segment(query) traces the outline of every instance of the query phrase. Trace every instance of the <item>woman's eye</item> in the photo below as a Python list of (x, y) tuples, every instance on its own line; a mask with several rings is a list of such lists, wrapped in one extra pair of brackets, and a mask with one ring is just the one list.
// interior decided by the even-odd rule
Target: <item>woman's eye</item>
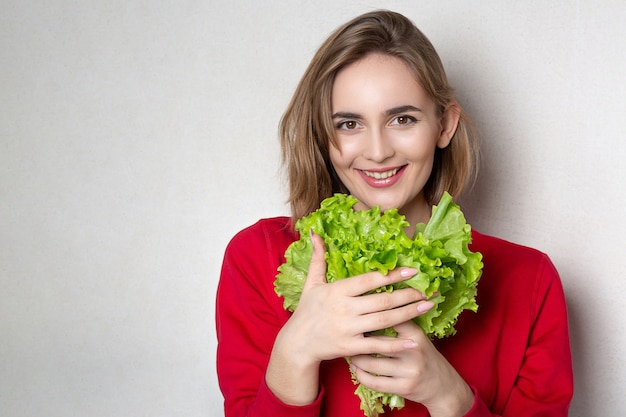
[(394, 119), (392, 123), (392, 124), (399, 125), (405, 125), (410, 124), (416, 122), (416, 119), (410, 116), (409, 116), (403, 115), (405, 116), (399, 116)]
[(347, 121), (339, 123), (337, 127), (340, 129), (349, 130), (353, 130), (357, 128), (358, 128), (358, 123), (355, 121)]

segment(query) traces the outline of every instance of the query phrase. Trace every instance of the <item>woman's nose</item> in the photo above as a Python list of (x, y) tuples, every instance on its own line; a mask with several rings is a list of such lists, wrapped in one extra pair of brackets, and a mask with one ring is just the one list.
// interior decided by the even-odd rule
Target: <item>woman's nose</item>
[(365, 143), (365, 148), (363, 153), (364, 157), (375, 162), (382, 162), (394, 155), (395, 151), (390, 140), (389, 139), (382, 128), (377, 128), (375, 129), (370, 129), (368, 133), (368, 137)]

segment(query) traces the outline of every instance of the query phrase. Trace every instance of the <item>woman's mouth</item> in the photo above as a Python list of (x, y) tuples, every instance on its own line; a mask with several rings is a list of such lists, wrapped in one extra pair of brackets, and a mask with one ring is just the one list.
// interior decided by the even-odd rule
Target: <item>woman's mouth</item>
[(399, 168), (398, 168), (393, 169), (388, 171), (378, 172), (367, 171), (363, 171), (363, 173), (369, 177), (377, 179), (386, 179), (393, 176), (394, 175), (398, 172)]
[(382, 188), (391, 186), (395, 184), (401, 177), (407, 165), (390, 169), (373, 171), (371, 170), (358, 170), (365, 182), (369, 185), (376, 188)]

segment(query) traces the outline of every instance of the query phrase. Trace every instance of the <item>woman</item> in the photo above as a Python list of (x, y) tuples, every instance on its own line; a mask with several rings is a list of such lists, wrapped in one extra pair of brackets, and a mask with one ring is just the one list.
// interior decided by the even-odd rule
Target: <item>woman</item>
[[(483, 253), (484, 270), (478, 288), (479, 313), (466, 312), (459, 317), (456, 336), (431, 342), (411, 320), (434, 305), (413, 289), (361, 296), (372, 289), (413, 276), (417, 271), (401, 267), (385, 275), (374, 272), (326, 284), (325, 277), (324, 242), (313, 234), (314, 251), (299, 305), (293, 314), (286, 312), (274, 291), (276, 273), (288, 245), (299, 238), (293, 227), (295, 220), (317, 209), (321, 201), (336, 192), (349, 193), (358, 199), (356, 210), (379, 206), (384, 210), (396, 207), (411, 224), (406, 233), (413, 234), (416, 223), (427, 223), (432, 207), (446, 190), (457, 197), (475, 177), (476, 147), (468, 118), (455, 100), (438, 55), (426, 37), (404, 16), (384, 10), (361, 15), (338, 29), (320, 48), (304, 75), (280, 124), (283, 156), (288, 171), (292, 217), (265, 219), (235, 235), (226, 251), (217, 297), (218, 375), (225, 402), (225, 416), (363, 416), (345, 360), (349, 357), (358, 382), (377, 391), (398, 394), (407, 400), (404, 408), (385, 411), (389, 416), (566, 416), (572, 393), (572, 375), (566, 307), (559, 277), (548, 257), (537, 251), (474, 232), (471, 250)], [(365, 333), (392, 326), (398, 333), (398, 338), (364, 337)]]

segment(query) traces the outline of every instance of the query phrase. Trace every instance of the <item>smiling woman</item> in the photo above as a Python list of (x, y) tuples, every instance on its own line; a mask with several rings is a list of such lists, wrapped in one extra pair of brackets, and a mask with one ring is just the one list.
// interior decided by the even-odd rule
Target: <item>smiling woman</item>
[[(226, 248), (217, 296), (218, 375), (225, 402), (226, 417), (260, 416), (329, 417), (374, 416), (383, 412), (396, 416), (469, 417), (506, 416), (567, 417), (573, 382), (566, 307), (560, 278), (548, 257), (537, 251), (470, 230), (459, 209), (457, 217), (471, 242), (471, 251), (480, 252), (485, 265), (477, 289), (478, 313), (461, 313), (454, 336), (433, 342), (413, 320), (432, 311), (433, 316), (441, 313), (432, 301), (444, 295), (402, 286), (388, 293), (375, 291), (420, 275), (428, 266), (425, 262), (360, 273), (327, 283), (327, 242), (318, 234), (310, 233), (310, 261), (295, 312), (286, 312), (273, 286), (279, 266), (285, 262), (285, 250), (300, 237), (295, 230), (296, 222), (319, 208), (322, 201), (336, 193), (349, 194), (358, 213), (376, 207), (390, 214), (397, 209), (407, 220), (405, 231), (417, 238), (435, 222), (429, 221), (430, 207), (448, 193), (457, 197), (473, 180), (476, 163), (476, 143), (468, 117), (455, 99), (439, 57), (428, 39), (404, 16), (385, 10), (360, 15), (336, 30), (320, 48), (304, 74), (281, 122), (282, 155), (288, 172), (292, 217), (264, 219), (238, 233)], [(354, 381), (372, 392), (389, 393), (404, 399), (402, 408), (362, 408), (354, 392)], [(339, 233), (355, 241), (358, 231), (347, 228)], [(397, 338), (378, 332), (392, 327)], [(450, 260), (443, 253), (433, 264)], [(344, 357), (350, 362), (352, 373), (346, 372)], [(445, 302), (455, 304), (455, 297), (448, 297)], [(462, 273), (449, 279), (464, 280)], [(332, 255), (351, 258), (347, 252)]]
[[(433, 102), (430, 117), (445, 121), (444, 115), (452, 119), (447, 127), (454, 135), (450, 146), (438, 146), (432, 163), (435, 167), (424, 186), (423, 195), (428, 204), (436, 204), (446, 190), (457, 198), (476, 176), (478, 146), (474, 138), (472, 122), (456, 102), (441, 61), (432, 44), (408, 19), (390, 21), (371, 19), (363, 17), (345, 25), (322, 44), (304, 74), (281, 123), (283, 155), (290, 181), (290, 201), (294, 220), (314, 211), (323, 199), (334, 192), (350, 193), (338, 176), (327, 152), (331, 145), (337, 148), (337, 117), (342, 117), (353, 126), (365, 115), (348, 108), (336, 108), (338, 88), (350, 88), (364, 100), (377, 99), (366, 95), (378, 90), (388, 92), (383, 82), (395, 84), (396, 91), (405, 88), (420, 89), (420, 96), (412, 97), (410, 101)], [(395, 58), (394, 74), (402, 76), (402, 81), (396, 81), (391, 77), (379, 78), (381, 68), (366, 68), (361, 79), (338, 86), (336, 80), (351, 67), (351, 73), (358, 66), (365, 66), (360, 60), (371, 54), (379, 55), (384, 60)], [(401, 117), (410, 103), (395, 103), (383, 110), (390, 117), (393, 113)], [(412, 105), (417, 108), (422, 120), (427, 109)], [(379, 84), (377, 89), (368, 86), (373, 78)]]
[(336, 76), (332, 91), (332, 107), (336, 130), (334, 138), (330, 145), (330, 160), (339, 179), (359, 201), (355, 208), (365, 210), (379, 205), (383, 211), (395, 207), (405, 216), (411, 225), (428, 222), (431, 202), (426, 199), (423, 189), (431, 174), (435, 151), (447, 147), (456, 130), (460, 114), (458, 105), (450, 104), (441, 115), (438, 107), (417, 81), (408, 67), (399, 57), (376, 53), (367, 56), (341, 70)]

